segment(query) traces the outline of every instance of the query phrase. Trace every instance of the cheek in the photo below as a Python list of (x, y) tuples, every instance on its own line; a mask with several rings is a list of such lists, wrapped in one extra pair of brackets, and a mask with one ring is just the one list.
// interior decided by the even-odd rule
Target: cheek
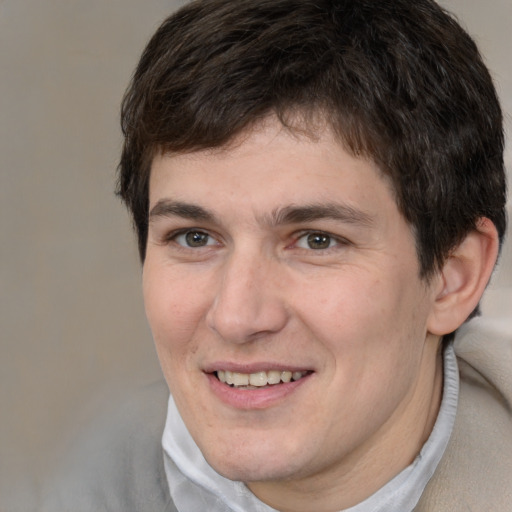
[[(413, 339), (424, 340), (426, 318), (422, 311), (421, 298), (410, 292), (410, 284), (413, 274), (407, 280), (390, 271), (377, 277), (369, 272), (364, 272), (353, 269), (345, 273), (319, 283), (314, 292), (309, 294), (308, 300), (296, 301), (296, 309), (308, 327), (337, 360), (336, 364), (344, 366), (348, 364), (351, 368), (349, 372), (353, 378), (356, 372), (363, 373), (367, 367), (372, 366), (375, 372), (387, 372), (397, 359), (413, 349), (414, 344)], [(295, 296), (304, 298), (304, 292)]]
[(295, 297), (307, 297), (307, 300), (301, 299), (295, 301), (296, 307), (307, 324), (319, 334), (323, 332), (323, 337), (335, 339), (341, 338), (349, 342), (360, 343), (361, 334), (374, 330), (381, 329), (390, 322), (390, 318), (394, 315), (393, 311), (395, 298), (391, 296), (384, 283), (360, 272), (344, 272), (337, 275), (332, 275), (317, 284), (314, 291), (295, 293)]
[(196, 288), (190, 285), (188, 280), (181, 278), (180, 274), (168, 271), (164, 272), (149, 266), (144, 269), (143, 284), (143, 291), (146, 314), (162, 365), (166, 365), (166, 360), (170, 359), (174, 362), (185, 357), (186, 353), (195, 351), (193, 345), (194, 335), (206, 311), (206, 302), (204, 294), (197, 293)]

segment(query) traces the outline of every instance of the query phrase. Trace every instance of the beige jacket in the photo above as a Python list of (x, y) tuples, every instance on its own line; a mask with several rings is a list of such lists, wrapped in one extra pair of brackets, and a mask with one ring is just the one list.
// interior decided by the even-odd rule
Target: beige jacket
[(446, 451), (434, 475), (430, 481), (415, 511), (420, 512), (512, 512), (512, 342), (511, 321), (498, 322), (477, 318), (461, 328), (456, 337), (455, 346), (461, 377), (460, 395), (454, 430)]

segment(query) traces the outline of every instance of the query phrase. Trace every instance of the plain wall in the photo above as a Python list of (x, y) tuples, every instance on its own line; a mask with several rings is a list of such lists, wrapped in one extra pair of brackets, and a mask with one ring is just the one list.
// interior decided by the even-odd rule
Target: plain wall
[[(1, 230), (0, 313), (2, 331), (0, 366), (0, 502), (15, 474), (36, 478), (46, 470), (58, 443), (74, 425), (81, 422), (99, 395), (109, 396), (159, 378), (160, 372), (144, 314), (140, 288), (141, 273), (129, 218), (114, 193), (115, 173), (121, 142), (118, 118), (120, 99), (144, 45), (159, 24), (180, 2), (153, 0), (0, 0), (0, 226)], [(509, 133), (512, 108), (512, 69), (509, 62), (512, 45), (512, 2), (508, 0), (446, 0), (443, 4), (454, 10), (478, 41), (496, 80), (508, 118)], [(488, 315), (512, 315), (512, 251), (508, 243), (484, 308)], [(512, 168), (510, 144), (506, 156), (508, 168)]]

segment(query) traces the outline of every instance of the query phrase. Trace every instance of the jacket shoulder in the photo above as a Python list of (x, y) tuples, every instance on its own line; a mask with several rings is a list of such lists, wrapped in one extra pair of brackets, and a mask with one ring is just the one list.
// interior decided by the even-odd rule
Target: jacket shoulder
[(460, 510), (483, 511), (491, 510), (499, 512), (512, 511), (512, 329), (509, 321), (493, 321), (480, 318), (471, 321), (457, 332), (455, 343), (460, 375), (460, 389), (459, 400), (453, 433), (443, 458), (427, 487), (417, 510)]
[(80, 434), (58, 471), (43, 489), (41, 510), (49, 512), (120, 512), (130, 510), (145, 511), (174, 510), (170, 503), (169, 493), (163, 465), (161, 438), (164, 426), (169, 394), (164, 380), (140, 389), (104, 414)]

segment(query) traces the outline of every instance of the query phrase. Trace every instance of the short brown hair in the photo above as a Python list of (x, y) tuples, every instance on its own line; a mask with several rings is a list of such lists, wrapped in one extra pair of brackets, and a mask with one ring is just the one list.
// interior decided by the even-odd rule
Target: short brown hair
[(196, 0), (178, 11), (163, 23), (146, 47), (123, 101), (121, 122), (125, 139), (119, 170), (118, 192), (131, 210), (138, 235), (140, 255), (144, 261), (148, 227), (148, 184), (152, 159), (157, 152), (184, 152), (223, 146), (248, 127), (273, 113), (286, 125), (298, 112), (307, 126), (310, 114), (321, 113), (339, 139), (354, 154), (372, 158), (392, 182), (398, 207), (414, 230), (422, 277), (429, 277), (442, 263), (451, 250), (473, 229), (480, 217), (488, 217), (495, 225), (502, 241), (506, 228), (502, 114), (493, 83), (473, 40), (450, 15), (431, 0)]

